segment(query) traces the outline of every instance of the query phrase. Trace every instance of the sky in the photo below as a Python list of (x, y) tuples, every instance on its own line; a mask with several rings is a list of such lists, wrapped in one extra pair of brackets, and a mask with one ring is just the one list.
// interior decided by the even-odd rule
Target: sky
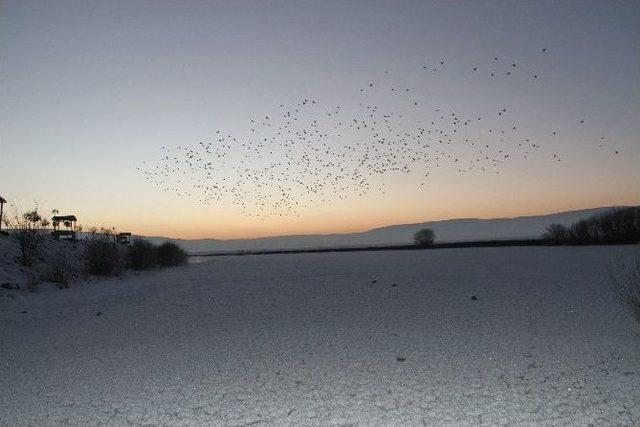
[[(633, 1), (498, 2), (356, 1), (4, 1), (0, 3), (0, 194), (9, 201), (9, 212), (20, 212), (37, 205), (42, 213), (75, 214), (84, 227), (105, 226), (138, 234), (188, 238), (238, 238), (274, 235), (360, 231), (385, 225), (464, 217), (490, 218), (540, 214), (602, 206), (640, 204), (640, 3)], [(161, 186), (143, 172), (199, 143), (216, 140), (217, 132), (237, 136), (239, 142), (251, 137), (252, 119), (266, 117), (283, 122), (281, 113), (313, 98), (318, 115), (341, 105), (345, 121), (362, 116), (365, 106), (375, 105), (379, 113), (394, 113), (394, 132), (415, 134), (416, 128), (451, 112), (468, 120), (482, 116), (485, 121), (460, 131), (480, 146), (502, 147), (512, 156), (483, 172), (479, 163), (462, 173), (453, 158), (468, 166), (477, 153), (457, 136), (425, 178), (425, 163), (414, 163), (408, 173), (388, 171), (366, 179), (372, 184), (365, 195), (354, 188), (335, 189), (319, 198), (299, 187), (286, 196), (298, 208), (293, 212), (268, 202), (255, 217), (257, 202), (276, 187), (249, 189), (241, 178), (230, 176), (243, 159), (257, 169), (266, 167), (274, 158), (246, 158), (234, 144), (224, 165), (212, 164), (214, 178), (201, 171), (189, 177), (197, 186), (227, 177), (227, 187), (236, 189), (204, 203), (198, 189), (185, 190), (181, 174), (164, 175)], [(328, 145), (361, 159), (365, 152), (355, 127), (328, 131)], [(527, 138), (540, 146), (525, 152), (512, 145)], [(316, 113), (305, 109), (298, 122), (310, 123)], [(518, 128), (499, 142), (495, 131)], [(389, 89), (411, 88), (404, 98)], [(298, 170), (278, 171), (302, 177)]]

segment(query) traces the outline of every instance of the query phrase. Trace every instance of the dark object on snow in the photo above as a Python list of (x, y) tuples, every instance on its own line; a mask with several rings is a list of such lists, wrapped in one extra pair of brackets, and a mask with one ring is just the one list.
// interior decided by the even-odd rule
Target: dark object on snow
[(6, 282), (1, 285), (0, 286), (1, 287), (5, 289), (14, 290), (19, 290), (21, 285), (8, 282)]
[(397, 357), (397, 361), (400, 362), (405, 362), (406, 360), (406, 358), (404, 357)]
[(470, 298), (472, 301), (477, 301), (478, 299), (475, 295)]
[(98, 312), (97, 314), (96, 312), (96, 316), (101, 316), (102, 314), (102, 312)]
[(393, 287), (397, 287), (397, 284), (394, 283), (390, 285)]

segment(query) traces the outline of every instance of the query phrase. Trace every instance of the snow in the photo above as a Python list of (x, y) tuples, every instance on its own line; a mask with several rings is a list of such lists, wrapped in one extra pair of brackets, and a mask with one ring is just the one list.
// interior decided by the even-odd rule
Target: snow
[(0, 425), (101, 424), (266, 424), (289, 425), (360, 424), (494, 425), (499, 424), (639, 424), (640, 414), (640, 327), (610, 289), (607, 267), (616, 258), (631, 260), (638, 247), (521, 247), (220, 257), (179, 268), (127, 275), (123, 278), (74, 284), (70, 289), (44, 289), (34, 293), (12, 290), (14, 298), (0, 297)]

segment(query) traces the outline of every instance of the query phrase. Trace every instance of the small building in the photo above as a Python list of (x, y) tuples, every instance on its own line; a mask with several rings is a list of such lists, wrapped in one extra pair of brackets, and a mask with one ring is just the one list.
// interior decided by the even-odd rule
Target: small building
[[(54, 239), (59, 240), (69, 240), (76, 241), (76, 235), (77, 219), (75, 215), (69, 215), (61, 216), (55, 215), (52, 219), (53, 230), (52, 235)], [(65, 228), (63, 230), (61, 227), (62, 224)]]
[(129, 232), (121, 232), (117, 234), (116, 239), (117, 243), (125, 245), (129, 245), (131, 242), (131, 238), (132, 234)]
[(2, 223), (3, 217), (3, 206), (6, 202), (6, 201), (1, 195), (0, 198), (0, 231), (2, 230), (2, 226), (3, 222)]

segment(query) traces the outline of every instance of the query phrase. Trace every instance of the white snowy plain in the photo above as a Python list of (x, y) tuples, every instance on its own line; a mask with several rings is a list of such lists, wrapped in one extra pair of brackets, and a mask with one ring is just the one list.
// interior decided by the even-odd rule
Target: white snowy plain
[(638, 247), (521, 247), (247, 256), (212, 258), (183, 267), (129, 275), (124, 278), (73, 284), (70, 289), (47, 289), (0, 300), (0, 425), (120, 425), (129, 424), (192, 425), (399, 425), (638, 425), (640, 421), (640, 328), (628, 310), (617, 301), (611, 289), (607, 266), (617, 257), (630, 261)]

